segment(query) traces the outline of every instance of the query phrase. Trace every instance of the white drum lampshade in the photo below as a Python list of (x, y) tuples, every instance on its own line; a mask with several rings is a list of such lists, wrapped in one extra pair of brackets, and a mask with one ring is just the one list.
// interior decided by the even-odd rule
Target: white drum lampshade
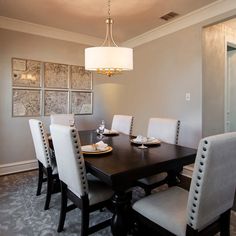
[(129, 48), (121, 47), (91, 47), (85, 49), (85, 69), (93, 71), (104, 70), (108, 72), (109, 70), (114, 71), (119, 71), (132, 70), (133, 68), (133, 49)]
[(112, 30), (113, 21), (110, 16), (110, 0), (108, 0), (108, 17), (106, 20), (107, 28), (106, 35), (105, 39), (103, 43), (100, 47), (91, 47), (85, 49), (85, 69), (91, 71), (96, 71), (99, 73), (104, 74), (110, 76), (121, 73), (123, 71), (133, 70), (133, 49), (124, 47), (118, 47), (113, 39)]

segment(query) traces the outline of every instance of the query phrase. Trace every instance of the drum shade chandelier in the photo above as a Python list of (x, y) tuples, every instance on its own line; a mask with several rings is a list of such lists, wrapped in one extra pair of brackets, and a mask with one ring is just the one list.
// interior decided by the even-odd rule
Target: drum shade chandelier
[(106, 34), (105, 39), (103, 43), (100, 47), (91, 47), (85, 49), (85, 69), (91, 71), (97, 71), (97, 73), (106, 75), (110, 77), (110, 76), (121, 73), (123, 71), (133, 70), (133, 49), (124, 47), (118, 47), (113, 38), (112, 31), (112, 27), (113, 21), (111, 17), (110, 10), (110, 0), (108, 0), (108, 17), (106, 20)]

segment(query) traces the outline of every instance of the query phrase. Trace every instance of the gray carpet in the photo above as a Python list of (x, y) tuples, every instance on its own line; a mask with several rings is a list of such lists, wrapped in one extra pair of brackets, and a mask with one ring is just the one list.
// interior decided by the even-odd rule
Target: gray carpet
[[(43, 210), (45, 199), (45, 184), (43, 185), (42, 194), (39, 196), (35, 196), (37, 185), (37, 171), (30, 171), (32, 172), (27, 172), (0, 177), (0, 236), (47, 236), (58, 235), (62, 236), (69, 235), (79, 235), (80, 229), (80, 210), (77, 209), (68, 213), (65, 224), (65, 230), (59, 234), (56, 231), (59, 216), (60, 198), (60, 194), (54, 194), (51, 200), (50, 209), (46, 211)], [(108, 212), (95, 212), (91, 214), (91, 224), (94, 224), (112, 215)], [(231, 236), (236, 236), (236, 215), (233, 211), (231, 219)], [(92, 235), (101, 236), (105, 235), (107, 236), (111, 235), (110, 229), (109, 227)], [(144, 195), (143, 191), (137, 188), (134, 193), (136, 199)]]

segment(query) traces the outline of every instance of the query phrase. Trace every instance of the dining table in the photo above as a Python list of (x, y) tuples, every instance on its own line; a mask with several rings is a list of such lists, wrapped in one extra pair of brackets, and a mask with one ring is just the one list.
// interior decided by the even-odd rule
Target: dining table
[(113, 135), (98, 135), (95, 130), (85, 130), (83, 131), (79, 131), (79, 134), (81, 145), (87, 145), (96, 143), (102, 140), (105, 143), (111, 147), (108, 152), (104, 152), (93, 154), (84, 154), (86, 170), (104, 182), (112, 188), (114, 192), (114, 195), (112, 201), (114, 211), (111, 222), (111, 230), (113, 235), (117, 236), (126, 235), (130, 229), (131, 221), (131, 201), (129, 191), (131, 188), (135, 186), (135, 182), (139, 179), (163, 172), (167, 172), (169, 177), (168, 184), (171, 186), (177, 184), (176, 177), (180, 170), (182, 170), (183, 166), (194, 163), (197, 150), (192, 148), (161, 142), (155, 145), (148, 145), (148, 148), (140, 149), (138, 145), (131, 142), (133, 136), (126, 135), (121, 133)]

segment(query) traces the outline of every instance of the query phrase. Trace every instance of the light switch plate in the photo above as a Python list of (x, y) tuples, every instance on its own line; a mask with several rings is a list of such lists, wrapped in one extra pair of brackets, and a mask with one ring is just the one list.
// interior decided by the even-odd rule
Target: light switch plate
[(186, 93), (185, 97), (186, 101), (190, 101), (191, 98), (190, 93)]

